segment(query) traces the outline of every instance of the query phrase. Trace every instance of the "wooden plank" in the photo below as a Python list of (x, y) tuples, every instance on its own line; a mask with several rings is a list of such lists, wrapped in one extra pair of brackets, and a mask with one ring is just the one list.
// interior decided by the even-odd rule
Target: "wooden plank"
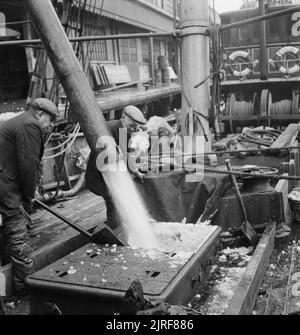
[(227, 309), (224, 314), (227, 315), (248, 315), (252, 313), (256, 300), (258, 292), (260, 287), (271, 255), (274, 247), (276, 227), (275, 223), (269, 223), (265, 229), (250, 261), (243, 276), (238, 284), (236, 289)]
[(105, 77), (103, 75), (102, 71), (102, 67), (99, 65), (97, 65), (97, 72), (99, 77), (101, 81), (101, 85), (99, 86), (103, 86), (108, 84), (107, 83)]
[(146, 79), (148, 80), (141, 80), (129, 82), (130, 83), (123, 84), (113, 87), (105, 89), (99, 91), (99, 93), (105, 93), (114, 91), (121, 88), (125, 88), (135, 85), (146, 83), (150, 81), (150, 79)]
[(289, 146), (292, 145), (296, 138), (298, 134), (299, 126), (299, 124), (289, 124), (287, 128), (284, 131), (271, 146), (270, 148), (276, 149), (280, 149), (285, 146)]
[[(294, 159), (290, 159), (289, 164), (289, 176), (295, 176), (295, 163)], [(289, 182), (289, 193), (294, 188), (296, 184), (295, 185), (295, 181), (291, 180)]]
[(227, 137), (220, 140), (214, 143), (212, 147), (213, 147), (213, 150), (219, 150), (228, 149), (228, 146), (241, 134), (228, 134)]
[(94, 76), (95, 81), (97, 86), (101, 86), (102, 84), (101, 79), (98, 72), (97, 65), (95, 64), (91, 64), (92, 71)]
[(109, 81), (108, 79), (104, 68), (103, 65), (99, 65), (98, 68), (100, 72), (103, 79), (103, 85), (107, 85), (106, 86), (110, 85)]
[(109, 84), (121, 84), (131, 82), (131, 78), (129, 72), (129, 71), (126, 65), (111, 65), (107, 64), (109, 65), (103, 65), (103, 67), (105, 70), (107, 78), (108, 78)]
[[(289, 185), (289, 181), (287, 180), (279, 180), (275, 187), (275, 191), (277, 192), (281, 192), (282, 193), (283, 203), (283, 207), (285, 219), (287, 221), (288, 218), (291, 217), (291, 214), (287, 196), (289, 192), (288, 193)], [(286, 176), (289, 174), (285, 174)]]

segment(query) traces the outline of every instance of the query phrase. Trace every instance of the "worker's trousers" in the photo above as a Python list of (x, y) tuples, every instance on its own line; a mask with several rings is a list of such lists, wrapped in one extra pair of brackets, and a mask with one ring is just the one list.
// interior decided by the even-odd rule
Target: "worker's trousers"
[[(31, 249), (27, 246), (26, 241), (26, 237), (27, 231), (25, 221), (21, 215), (7, 216), (2, 213), (2, 225), (0, 228), (0, 235), (2, 235), (2, 243), (3, 243), (8, 257), (12, 264), (13, 277), (14, 285), (14, 289), (16, 292), (22, 290), (24, 287), (24, 282), (25, 278), (33, 272), (33, 262), (30, 256)], [(5, 257), (5, 255), (1, 255), (1, 258)]]

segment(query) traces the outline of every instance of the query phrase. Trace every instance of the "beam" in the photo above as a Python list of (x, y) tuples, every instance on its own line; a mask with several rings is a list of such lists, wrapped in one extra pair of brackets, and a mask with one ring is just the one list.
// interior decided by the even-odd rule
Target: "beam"
[(176, 95), (181, 93), (181, 89), (180, 85), (172, 85), (170, 86), (157, 88), (142, 92), (137, 91), (132, 94), (126, 94), (124, 95), (120, 93), (118, 96), (114, 96), (111, 100), (107, 97), (103, 98), (100, 96), (96, 96), (98, 104), (102, 111), (105, 111), (115, 109), (120, 109), (132, 104), (137, 105), (141, 104), (155, 100), (164, 98), (169, 96)]
[[(88, 36), (74, 37), (70, 37), (69, 40), (71, 42), (85, 42), (89, 41), (112, 40), (126, 39), (145, 38), (157, 38), (168, 37), (170, 38), (175, 36), (173, 32), (167, 32), (165, 33), (144, 33), (124, 34), (102, 35)], [(32, 39), (30, 40), (16, 40), (4, 41), (0, 42), (0, 47), (3, 46), (12, 46), (12, 45), (16, 46), (35, 45), (40, 44), (43, 42), (39, 39)]]
[(253, 18), (240, 21), (225, 25), (221, 26), (220, 30), (225, 31), (223, 30), (228, 30), (230, 29), (239, 27), (247, 24), (256, 23), (262, 21), (267, 20), (280, 16), (285, 15), (298, 11), (300, 11), (300, 6), (294, 6), (294, 7), (268, 14), (256, 17)]
[(265, 229), (250, 261), (246, 268), (246, 270), (237, 286), (237, 287), (227, 309), (224, 314), (227, 315), (248, 315), (252, 313), (261, 284), (262, 283), (267, 266), (274, 247), (275, 242), (276, 224), (274, 223), (269, 223)]
[(285, 146), (289, 146), (293, 145), (298, 135), (300, 125), (298, 124), (300, 123), (290, 123), (288, 126), (281, 134), (273, 143), (270, 148), (273, 149), (281, 149), (285, 147)]
[[(166, 37), (180, 37), (179, 33), (175, 30), (174, 32), (158, 33), (142, 33), (130, 34), (108, 35), (84, 36), (78, 37), (74, 37), (69, 39), (70, 42), (79, 42), (89, 41), (108, 40), (119, 39), (142, 38), (147, 38), (151, 37), (155, 38)], [(257, 17), (221, 26), (219, 30), (227, 30), (238, 27), (244, 25), (258, 22), (274, 18), (280, 16), (295, 12), (300, 10), (300, 6), (296, 6), (291, 8), (262, 16)], [(35, 45), (43, 43), (40, 39), (33, 39), (31, 40), (16, 40), (4, 41), (0, 42), (0, 46), (16, 46)]]

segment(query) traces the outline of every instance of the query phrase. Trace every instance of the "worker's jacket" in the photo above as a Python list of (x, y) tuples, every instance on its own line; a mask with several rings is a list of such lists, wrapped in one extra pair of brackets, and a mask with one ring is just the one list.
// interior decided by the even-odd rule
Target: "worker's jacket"
[(14, 215), (18, 210), (19, 205), (21, 201), (27, 201), (34, 198), (38, 175), (40, 161), (43, 155), (43, 132), (40, 124), (32, 112), (28, 111), (21, 114), (3, 123), (0, 127), (0, 212), (9, 216)]
[[(86, 187), (92, 192), (100, 196), (109, 197), (109, 193), (106, 184), (102, 175), (97, 168), (96, 163), (97, 153), (92, 150), (89, 157), (85, 178)], [(117, 145), (119, 145), (119, 130), (123, 127), (120, 120), (113, 120), (105, 122), (109, 130)], [(128, 148), (122, 148), (123, 151), (124, 149), (126, 154)]]

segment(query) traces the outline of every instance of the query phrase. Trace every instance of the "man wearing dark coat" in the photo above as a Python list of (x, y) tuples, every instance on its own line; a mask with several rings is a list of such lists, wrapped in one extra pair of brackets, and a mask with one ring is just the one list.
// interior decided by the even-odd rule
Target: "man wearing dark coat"
[(26, 291), (24, 288), (24, 281), (26, 277), (33, 272), (33, 262), (30, 256), (30, 252), (25, 240), (27, 231), (25, 223), (18, 208), (22, 204), (25, 210), (29, 212), (31, 211), (37, 183), (40, 161), (43, 155), (44, 144), (43, 141), (43, 131), (50, 127), (58, 112), (56, 105), (50, 100), (43, 98), (38, 98), (33, 101), (28, 110), (6, 121), (0, 125), (0, 214), (2, 218), (2, 223), (0, 227), (0, 233), (2, 236), (7, 254), (13, 266), (13, 274), (14, 288), (16, 295), (21, 295)]

